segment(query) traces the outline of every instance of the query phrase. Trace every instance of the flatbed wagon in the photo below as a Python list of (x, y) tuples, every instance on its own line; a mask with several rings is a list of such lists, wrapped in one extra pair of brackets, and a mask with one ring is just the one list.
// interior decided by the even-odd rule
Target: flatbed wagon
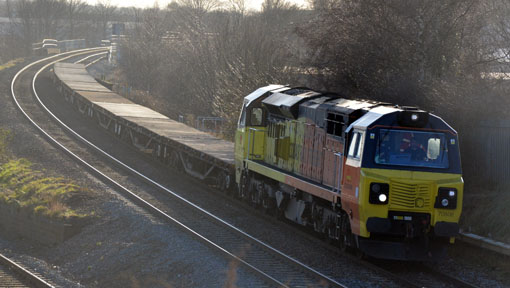
[(219, 139), (211, 135), (188, 126), (146, 107), (134, 103), (99, 84), (87, 71), (83, 64), (57, 63), (54, 67), (52, 76), (57, 88), (65, 98), (69, 102), (80, 112), (96, 122), (102, 127), (139, 150), (154, 157), (160, 161), (177, 169), (182, 169), (188, 174), (212, 184), (217, 185), (222, 189), (227, 189), (231, 187), (234, 173), (234, 143)]

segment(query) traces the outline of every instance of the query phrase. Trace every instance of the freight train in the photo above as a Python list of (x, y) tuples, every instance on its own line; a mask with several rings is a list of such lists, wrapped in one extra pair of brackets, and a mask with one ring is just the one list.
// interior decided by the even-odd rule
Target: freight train
[(343, 249), (350, 249), (377, 258), (408, 260), (426, 260), (442, 258), (448, 243), (452, 243), (459, 231), (458, 223), (462, 208), (463, 188), (458, 138), (455, 130), (439, 117), (416, 108), (402, 107), (374, 101), (347, 99), (335, 94), (279, 85), (272, 85), (258, 89), (244, 98), (235, 136), (235, 144), (211, 136), (130, 101), (100, 86), (80, 64), (55, 64), (54, 80), (62, 94), (82, 113), (93, 119), (101, 126), (140, 150), (173, 167), (239, 196), (257, 206), (296, 223), (311, 228)]

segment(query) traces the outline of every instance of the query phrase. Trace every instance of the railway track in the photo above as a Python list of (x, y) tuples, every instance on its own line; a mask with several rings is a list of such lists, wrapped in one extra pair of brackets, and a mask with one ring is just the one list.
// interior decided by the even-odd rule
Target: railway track
[(36, 274), (31, 272), (17, 263), (13, 261), (0, 253), (0, 287), (10, 287), (14, 288), (23, 287), (51, 288), (54, 287), (53, 285), (44, 280), (42, 276)]
[(95, 64), (100, 61), (106, 59), (108, 52), (109, 51), (105, 52), (101, 52), (86, 56), (74, 62), (74, 63), (78, 63), (85, 64), (85, 67), (88, 67)]
[[(62, 61), (67, 58), (76, 57), (76, 54), (69, 54), (34, 63), (19, 72), (34, 75), (31, 82), (33, 92), (40, 104), (35, 104), (31, 95), (22, 87), (16, 88), (16, 81), (20, 74), (16, 75), (11, 86), (14, 101), (25, 115), (52, 143), (93, 171), (96, 175), (115, 187), (152, 214), (179, 227), (195, 236), (199, 240), (222, 253), (240, 265), (258, 275), (268, 286), (299, 287), (348, 287), (341, 281), (346, 274), (335, 266), (319, 271), (253, 237), (171, 191), (161, 184), (148, 178), (89, 142), (58, 119), (43, 103), (38, 96), (36, 89), (36, 79), (50, 64), (45, 64), (49, 61), (56, 60)], [(141, 178), (164, 193), (165, 197), (171, 196), (174, 200), (163, 203), (154, 201), (157, 196), (149, 196), (142, 193), (135, 193), (123, 185), (117, 176), (112, 176), (111, 169), (104, 164), (103, 156), (108, 157), (110, 161)], [(382, 286), (395, 286), (420, 287), (428, 287), (408, 280), (403, 276), (399, 276), (387, 271), (384, 276), (374, 276)], [(385, 274), (383, 270), (371, 267), (373, 273)], [(52, 116), (60, 126), (48, 120), (48, 115)], [(77, 143), (74, 138), (69, 137), (68, 133), (79, 139), (81, 143)], [(172, 211), (172, 217), (164, 211)], [(169, 202), (174, 202), (172, 207), (167, 206)], [(179, 200), (179, 204), (175, 206), (175, 199)], [(200, 221), (196, 221), (198, 211)], [(361, 262), (359, 266), (368, 266)], [(98, 51), (88, 51), (89, 54)], [(101, 170), (107, 170), (104, 174)]]
[[(358, 265), (366, 267), (381, 274), (394, 279), (400, 285), (404, 287), (450, 287), (473, 288), (478, 288), (478, 286), (467, 282), (459, 278), (442, 271), (436, 269), (425, 263), (405, 262), (400, 262), (372, 259), (360, 258), (352, 253), (341, 253), (337, 247), (324, 242), (302, 229), (296, 229), (296, 233), (301, 237), (306, 237), (316, 245), (321, 246), (325, 249), (329, 250), (334, 257), (346, 257), (352, 263), (357, 263)], [(264, 215), (258, 215), (261, 217), (266, 217), (265, 221), (274, 221), (271, 218)]]
[[(35, 88), (35, 82), (39, 74), (55, 62), (68, 59), (77, 55), (72, 55), (52, 61), (48, 64), (43, 61), (37, 61), (21, 70), (14, 78), (11, 87), (13, 98), (19, 108), (37, 129), (55, 145), (73, 157), (77, 161), (86, 166), (98, 176), (116, 188), (152, 214), (179, 227), (183, 230), (193, 235), (197, 239), (215, 249), (257, 275), (271, 286), (292, 287), (309, 287), (313, 286), (334, 287), (347, 287), (340, 283), (292, 258), (234, 227), (190, 202), (180, 198), (185, 203), (205, 216), (200, 222), (185, 223), (180, 219), (176, 219), (143, 199), (130, 190), (95, 167), (94, 160), (90, 159), (85, 160), (66, 147), (65, 133), (56, 127), (48, 127), (43, 118), (47, 117), (46, 113), (53, 114), (48, 110), (35, 109), (32, 96), (25, 92), (18, 93), (16, 87), (17, 79), (27, 70), (34, 71), (33, 67), (42, 63), (46, 64), (34, 74), (32, 84), (34, 95), (38, 98)], [(113, 157), (84, 139), (80, 139), (90, 146), (96, 148), (118, 164), (122, 166), (121, 162), (116, 161)], [(167, 189), (157, 183), (152, 183), (162, 189)], [(44, 123), (45, 127), (41, 127), (37, 124)], [(150, 181), (146, 176), (138, 175)], [(62, 133), (54, 138), (55, 134)], [(174, 192), (167, 190), (168, 194)], [(46, 107), (41, 102), (42, 108)], [(77, 133), (75, 137), (81, 137)], [(133, 169), (131, 173), (137, 173)], [(189, 225), (195, 223), (194, 227)], [(73, 133), (69, 128), (68, 132)]]

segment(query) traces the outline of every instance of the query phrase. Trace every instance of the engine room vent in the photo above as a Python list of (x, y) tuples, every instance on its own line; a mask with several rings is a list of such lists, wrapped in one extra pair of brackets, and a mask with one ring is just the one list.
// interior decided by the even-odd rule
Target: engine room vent
[(283, 116), (287, 118), (297, 119), (299, 112), (299, 104), (304, 101), (312, 99), (321, 96), (321, 94), (316, 92), (310, 91), (297, 95), (290, 95), (282, 93), (275, 93), (262, 101), (263, 105), (267, 108), (270, 113)]

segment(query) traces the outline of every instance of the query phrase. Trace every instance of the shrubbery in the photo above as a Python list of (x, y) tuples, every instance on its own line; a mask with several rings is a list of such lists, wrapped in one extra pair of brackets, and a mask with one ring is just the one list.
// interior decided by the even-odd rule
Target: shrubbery
[(83, 188), (64, 178), (47, 177), (40, 171), (32, 169), (32, 163), (25, 159), (11, 160), (0, 166), (0, 201), (7, 204), (14, 205), (32, 210), (34, 213), (44, 215), (55, 218), (62, 218), (81, 216), (85, 216), (78, 213), (68, 207), (65, 203), (76, 193), (83, 192)]

